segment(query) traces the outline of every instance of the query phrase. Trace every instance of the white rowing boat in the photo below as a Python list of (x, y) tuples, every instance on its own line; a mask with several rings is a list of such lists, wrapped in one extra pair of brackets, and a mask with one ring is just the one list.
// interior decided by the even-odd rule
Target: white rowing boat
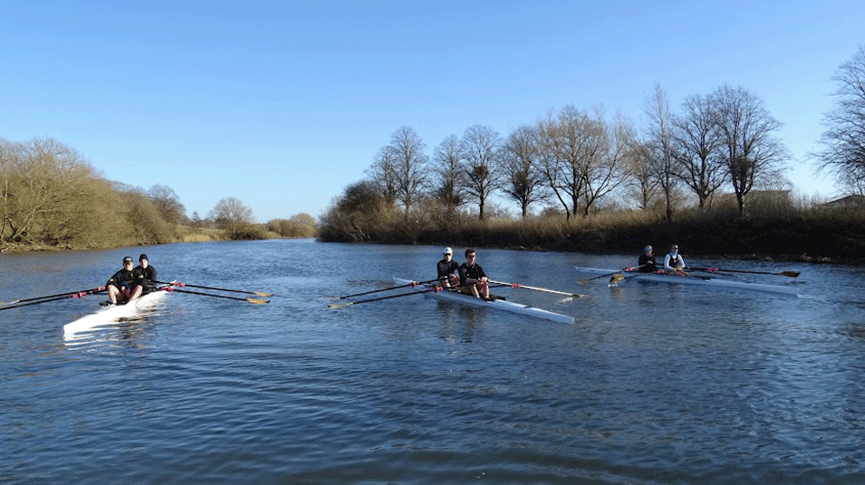
[(796, 287), (756, 283), (719, 278), (712, 276), (693, 275), (685, 276), (656, 273), (642, 273), (631, 271), (575, 266), (576, 272), (599, 275), (623, 274), (625, 280), (636, 278), (640, 281), (698, 285), (710, 287), (716, 287), (785, 294), (798, 297)]
[[(499, 299), (489, 301), (479, 298), (463, 294), (453, 290), (445, 290), (436, 292), (430, 291), (428, 294), (432, 297), (444, 300), (448, 300), (480, 307), (484, 307), (493, 308), (561, 323), (573, 324), (575, 319), (571, 316), (560, 314), (522, 304)], [(413, 281), (394, 277), (394, 284), (404, 286), (410, 285)]]
[(67, 341), (76, 339), (78, 334), (89, 331), (101, 326), (108, 325), (122, 319), (129, 319), (139, 317), (144, 313), (155, 308), (157, 304), (167, 293), (166, 291), (153, 291), (123, 305), (114, 305), (103, 307), (94, 313), (86, 315), (68, 324), (64, 325), (64, 337)]

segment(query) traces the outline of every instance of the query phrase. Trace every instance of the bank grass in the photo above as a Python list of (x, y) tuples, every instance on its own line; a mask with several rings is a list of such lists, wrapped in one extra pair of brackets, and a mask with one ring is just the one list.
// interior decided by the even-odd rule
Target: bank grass
[(637, 210), (598, 211), (585, 217), (577, 216), (569, 219), (561, 215), (518, 217), (488, 217), (482, 220), (473, 214), (414, 214), (408, 219), (398, 213), (354, 220), (346, 227), (352, 231), (350, 237), (326, 220), (320, 239), (348, 242), (371, 242), (391, 244), (426, 244), (481, 248), (488, 247), (542, 251), (570, 251), (597, 254), (619, 254), (638, 255), (646, 244), (654, 246), (657, 254), (664, 254), (671, 244), (679, 244), (683, 254), (691, 256), (817, 262), (840, 262), (865, 264), (865, 210), (854, 208), (842, 209), (819, 205), (805, 207), (795, 204), (762, 204), (751, 207), (745, 216), (740, 216), (736, 206), (719, 204), (709, 209), (691, 208), (675, 212), (669, 222), (661, 213)]

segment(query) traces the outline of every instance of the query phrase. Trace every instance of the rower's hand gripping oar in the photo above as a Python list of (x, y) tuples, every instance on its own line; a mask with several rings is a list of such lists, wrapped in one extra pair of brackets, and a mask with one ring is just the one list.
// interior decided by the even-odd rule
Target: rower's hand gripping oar
[(758, 271), (748, 270), (738, 270), (715, 268), (699, 268), (689, 267), (686, 269), (697, 271), (701, 271), (710, 273), (721, 272), (734, 272), (739, 273), (760, 274), (782, 276), (793, 278), (797, 278), (800, 274), (800, 272), (791, 271), (771, 272)]
[(500, 284), (514, 288), (519, 288), (545, 292), (567, 296), (573, 297), (580, 298), (588, 296), (583, 294), (571, 293), (555, 290), (544, 288), (529, 286), (522, 285), (518, 283), (511, 283), (489, 280), (490, 283)]
[(222, 295), (200, 292), (189, 290), (182, 290), (169, 286), (157, 288), (162, 291), (185, 293), (218, 298), (229, 299), (239, 301), (244, 301), (255, 304), (266, 304), (270, 302), (270, 300), (255, 298), (245, 298)]
[(97, 287), (97, 288), (75, 292), (54, 295), (17, 300), (2, 304), (6, 306), (0, 306), (0, 311), (15, 308), (39, 304), (69, 298), (82, 298), (87, 295), (93, 294), (105, 291), (105, 287)]
[(410, 288), (424, 284), (432, 283), (438, 281), (438, 279), (431, 280), (419, 282), (412, 282), (408, 284), (374, 290), (348, 295), (343, 296), (333, 297), (333, 299), (343, 299), (375, 293), (379, 292), (388, 291), (405, 288)]
[(362, 303), (365, 303), (413, 295), (433, 292), (443, 291), (444, 288), (436, 286), (424, 290), (381, 297), (336, 304), (329, 304), (327, 308), (340, 308)]
[(179, 282), (173, 281), (174, 282), (154, 281), (154, 283), (158, 283), (163, 284), (180, 287), (188, 287), (206, 289), (220, 291), (232, 292), (248, 294), (265, 297), (268, 296), (273, 296), (273, 293), (260, 292), (252, 291), (231, 289), (214, 287), (203, 286)]

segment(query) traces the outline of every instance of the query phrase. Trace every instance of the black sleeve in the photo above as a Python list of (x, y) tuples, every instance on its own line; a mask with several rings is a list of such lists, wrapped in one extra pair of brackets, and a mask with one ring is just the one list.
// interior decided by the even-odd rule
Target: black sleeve
[(119, 285), (115, 283), (118, 283), (119, 276), (119, 272), (117, 272), (106, 282), (105, 286), (107, 287), (113, 284), (116, 286), (120, 286)]

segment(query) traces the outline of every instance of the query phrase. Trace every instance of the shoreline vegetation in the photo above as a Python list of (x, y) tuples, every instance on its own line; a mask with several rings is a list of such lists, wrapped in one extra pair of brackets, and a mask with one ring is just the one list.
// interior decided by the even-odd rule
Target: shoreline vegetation
[[(746, 218), (739, 217), (734, 206), (709, 211), (685, 210), (672, 222), (665, 221), (661, 215), (646, 211), (600, 211), (589, 216), (568, 221), (561, 215), (530, 216), (525, 218), (491, 217), (481, 220), (470, 214), (448, 214), (432, 210), (406, 220), (401, 212), (392, 210), (377, 210), (344, 214), (327, 213), (315, 233), (283, 235), (260, 224), (245, 238), (233, 238), (227, 229), (178, 225), (173, 228), (171, 239), (158, 242), (146, 238), (128, 245), (141, 245), (238, 240), (317, 237), (318, 241), (329, 242), (452, 246), (537, 251), (578, 252), (592, 254), (633, 254), (635, 259), (645, 244), (654, 245), (657, 254), (664, 254), (671, 243), (679, 244), (683, 253), (692, 257), (771, 261), (863, 265), (865, 261), (865, 212), (859, 207), (838, 207), (819, 205), (807, 208), (769, 206)], [(19, 253), (37, 251), (89, 250), (94, 247), (72, 247), (38, 243), (19, 243), (0, 246), (1, 253)]]
[(848, 264), (865, 265), (865, 210), (860, 206), (849, 207), (820, 204), (798, 206), (788, 203), (774, 204), (765, 202), (753, 208), (748, 217), (741, 217), (735, 206), (729, 204), (706, 210), (692, 209), (680, 211), (671, 223), (661, 213), (648, 211), (598, 211), (586, 217), (568, 220), (562, 215), (530, 216), (525, 218), (491, 217), (481, 220), (475, 215), (446, 213), (432, 208), (414, 213), (407, 220), (401, 212), (382, 208), (347, 212), (335, 206), (322, 217), (319, 240), (327, 242), (346, 242), (396, 244), (425, 244), (455, 247), (495, 248), (521, 250), (578, 252), (593, 254), (632, 254), (634, 262), (646, 244), (651, 244), (661, 256), (674, 243), (680, 245), (683, 254), (693, 257), (789, 262)]
[(253, 212), (236, 197), (221, 198), (204, 219), (195, 211), (190, 219), (177, 194), (169, 186), (158, 184), (147, 190), (122, 183), (106, 180), (76, 151), (53, 139), (35, 139), (25, 142), (12, 142), (0, 138), (0, 253), (48, 250), (91, 250), (118, 247), (197, 241), (259, 239), (286, 237), (316, 237), (318, 222), (311, 216), (302, 212), (287, 219), (273, 219), (263, 224), (254, 222)]

